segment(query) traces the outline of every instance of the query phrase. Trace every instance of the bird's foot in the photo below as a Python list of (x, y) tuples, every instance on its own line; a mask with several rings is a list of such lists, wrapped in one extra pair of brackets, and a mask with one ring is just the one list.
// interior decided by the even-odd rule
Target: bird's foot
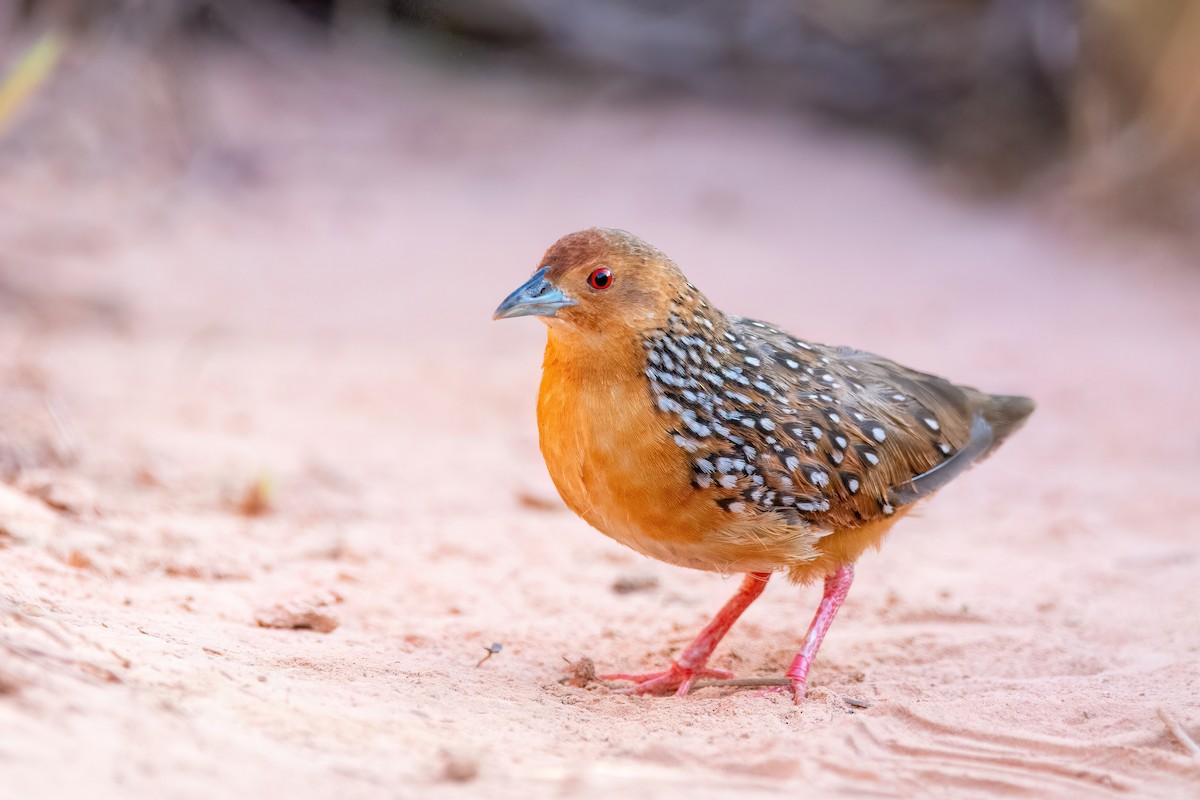
[(807, 677), (811, 664), (811, 660), (806, 653), (801, 652), (794, 660), (786, 675), (791, 684), (772, 687), (763, 694), (789, 692), (797, 706), (804, 704), (807, 694)]
[(696, 680), (706, 678), (723, 680), (732, 678), (733, 674), (729, 672), (705, 667), (691, 668), (684, 667), (673, 661), (669, 669), (660, 672), (643, 674), (611, 674), (599, 676), (604, 681), (631, 681), (633, 686), (616, 690), (619, 693), (634, 695), (665, 695), (673, 693), (681, 697), (687, 695)]
[(792, 677), (789, 685), (774, 686), (764, 691), (764, 695), (770, 694), (789, 693), (797, 706), (802, 705), (806, 699), (807, 691), (806, 680), (803, 678)]

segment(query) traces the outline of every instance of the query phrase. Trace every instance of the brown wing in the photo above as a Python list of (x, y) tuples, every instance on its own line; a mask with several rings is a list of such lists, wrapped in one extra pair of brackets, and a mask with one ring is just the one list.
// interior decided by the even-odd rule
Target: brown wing
[[(995, 398), (867, 353), (802, 341), (766, 323), (715, 314), (672, 317), (672, 325), (646, 340), (647, 373), (660, 410), (674, 425), (668, 432), (691, 455), (695, 488), (711, 492), (719, 505), (734, 514), (776, 512), (819, 530), (854, 527), (890, 514), (939, 488), (984, 454), (1027, 415), (1032, 406), (1022, 398)], [(1011, 403), (998, 417), (995, 404), (1001, 400), (1025, 402), (1027, 409)], [(1012, 417), (1003, 427), (1000, 416)]]
[[(771, 375), (791, 386), (795, 405), (772, 407), (787, 420), (780, 426), (799, 445), (800, 465), (791, 474), (820, 489), (829, 510), (803, 515), (810, 524), (833, 528), (857, 526), (886, 515), (939, 489), (984, 455), (1009, 428), (997, 434), (988, 413), (998, 400), (1020, 400), (1024, 398), (994, 398), (971, 388), (954, 385), (943, 378), (914, 370), (881, 357), (860, 351), (805, 342), (765, 323), (733, 319), (733, 328), (772, 364)], [(819, 485), (822, 471), (828, 477), (827, 485)], [(812, 472), (818, 471), (818, 482), (811, 481)]]

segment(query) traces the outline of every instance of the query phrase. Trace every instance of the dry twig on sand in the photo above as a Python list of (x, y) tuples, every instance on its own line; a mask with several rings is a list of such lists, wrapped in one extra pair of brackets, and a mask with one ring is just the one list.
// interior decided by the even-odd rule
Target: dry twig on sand
[(1159, 707), (1156, 712), (1165, 725), (1168, 731), (1189, 753), (1192, 757), (1200, 759), (1200, 747), (1179, 722), (1174, 719), (1165, 707)]
[(689, 694), (699, 689), (713, 687), (752, 688), (762, 687), (791, 686), (791, 679), (785, 678), (748, 678), (714, 679), (700, 680), (692, 684), (689, 690)]

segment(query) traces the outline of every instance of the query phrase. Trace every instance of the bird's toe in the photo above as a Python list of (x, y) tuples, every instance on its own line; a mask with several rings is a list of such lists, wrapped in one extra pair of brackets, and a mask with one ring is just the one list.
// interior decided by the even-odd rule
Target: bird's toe
[(634, 674), (621, 673), (601, 675), (601, 679), (607, 681), (628, 681), (634, 685), (614, 690), (614, 692), (631, 695), (660, 695), (675, 694), (683, 697), (689, 693), (695, 681), (701, 679), (715, 679), (724, 680), (732, 678), (733, 674), (727, 671), (704, 667), (692, 668), (683, 667), (673, 661), (668, 669), (656, 673)]

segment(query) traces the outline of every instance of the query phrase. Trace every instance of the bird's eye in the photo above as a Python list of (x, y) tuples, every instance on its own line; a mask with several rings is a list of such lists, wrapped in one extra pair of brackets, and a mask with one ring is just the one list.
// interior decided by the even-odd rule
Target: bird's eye
[(607, 268), (600, 268), (593, 271), (588, 278), (588, 283), (593, 289), (600, 290), (608, 289), (612, 284), (613, 280), (611, 270)]

